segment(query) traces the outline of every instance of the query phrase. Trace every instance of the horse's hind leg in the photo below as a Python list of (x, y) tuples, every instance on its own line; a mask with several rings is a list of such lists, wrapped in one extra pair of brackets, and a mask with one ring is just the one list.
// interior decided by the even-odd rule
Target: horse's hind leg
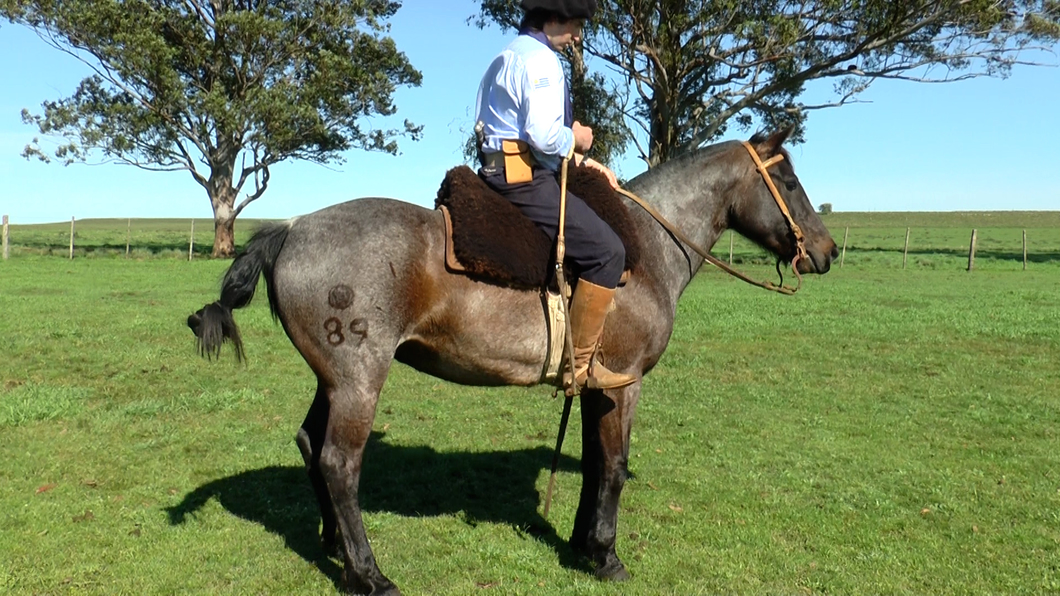
[(581, 398), (583, 441), (582, 469), (583, 485), (570, 545), (589, 556), (595, 566), (595, 575), (601, 579), (622, 581), (630, 577), (616, 552), (617, 521), (620, 497), (625, 483), (629, 449), (628, 429), (640, 388), (639, 381), (630, 386), (604, 393), (600, 391), (583, 391)]
[(358, 496), (363, 454), (371, 432), (377, 402), (389, 365), (381, 362), (371, 371), (360, 365), (361, 372), (356, 379), (343, 378), (325, 388), (328, 405), (327, 425), (319, 458), (319, 468), (333, 503), (343, 547), (345, 584), (347, 589), (359, 594), (370, 594), (374, 596), (392, 596), (400, 594), (396, 586), (379, 570), (365, 533)]
[(320, 457), (325, 438), (329, 414), (329, 401), (321, 382), (318, 387), (312, 404), (296, 436), (296, 442), (304, 460), (310, 481), (318, 501), (322, 520), (321, 541), (323, 549), (329, 554), (336, 554), (337, 522), (333, 505), (326, 483), (320, 468)]

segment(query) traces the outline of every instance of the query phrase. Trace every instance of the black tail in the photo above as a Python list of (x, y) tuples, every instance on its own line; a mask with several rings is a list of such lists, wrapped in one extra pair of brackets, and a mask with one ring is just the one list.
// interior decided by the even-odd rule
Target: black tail
[(233, 343), (237, 359), (241, 362), (246, 359), (239, 331), (231, 311), (248, 305), (253, 298), (260, 275), (264, 273), (269, 290), (270, 308), (274, 317), (278, 315), (273, 297), (273, 269), (276, 259), (282, 248), (289, 232), (289, 223), (280, 224), (266, 224), (254, 234), (243, 252), (238, 255), (224, 276), (219, 300), (204, 307), (188, 317), (187, 323), (197, 337), (200, 354), (207, 358), (219, 357), (222, 345), (227, 339)]

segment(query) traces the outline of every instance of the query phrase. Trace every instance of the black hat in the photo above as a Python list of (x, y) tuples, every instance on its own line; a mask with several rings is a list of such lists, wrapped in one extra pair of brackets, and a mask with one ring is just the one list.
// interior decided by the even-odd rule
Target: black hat
[(596, 12), (597, 4), (596, 0), (521, 0), (520, 6), (523, 10), (528, 12), (535, 9), (542, 9), (556, 14), (565, 19), (591, 19)]

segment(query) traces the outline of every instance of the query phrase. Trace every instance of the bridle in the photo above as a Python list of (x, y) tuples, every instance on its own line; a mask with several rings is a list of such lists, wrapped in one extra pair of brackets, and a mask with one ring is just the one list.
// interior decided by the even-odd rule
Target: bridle
[[(805, 246), (805, 237), (801, 229), (791, 216), (789, 209), (767, 170), (784, 159), (784, 155), (780, 153), (763, 162), (749, 142), (741, 142), (750, 155), (771, 194), (785, 218), (796, 240), (796, 253), (791, 263), (792, 270), (798, 282), (797, 287), (784, 286), (782, 275), (779, 286), (767, 281), (757, 281), (743, 274), (715, 257), (691, 240), (660, 214), (657, 210), (633, 193), (621, 188), (615, 189), (621, 194), (631, 199), (645, 210), (679, 241), (685, 244), (711, 264), (748, 283), (765, 289), (787, 295), (793, 295), (801, 288), (802, 278), (797, 268), (798, 262), (808, 256)], [(780, 270), (778, 262), (778, 274)]]

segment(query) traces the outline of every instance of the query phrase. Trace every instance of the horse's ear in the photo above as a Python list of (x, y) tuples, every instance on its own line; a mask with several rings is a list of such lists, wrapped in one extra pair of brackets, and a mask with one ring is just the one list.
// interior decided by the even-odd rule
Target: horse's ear
[(762, 159), (767, 159), (780, 153), (783, 144), (795, 130), (795, 123), (778, 131), (763, 139), (758, 135), (751, 141), (754, 143), (756, 151)]

